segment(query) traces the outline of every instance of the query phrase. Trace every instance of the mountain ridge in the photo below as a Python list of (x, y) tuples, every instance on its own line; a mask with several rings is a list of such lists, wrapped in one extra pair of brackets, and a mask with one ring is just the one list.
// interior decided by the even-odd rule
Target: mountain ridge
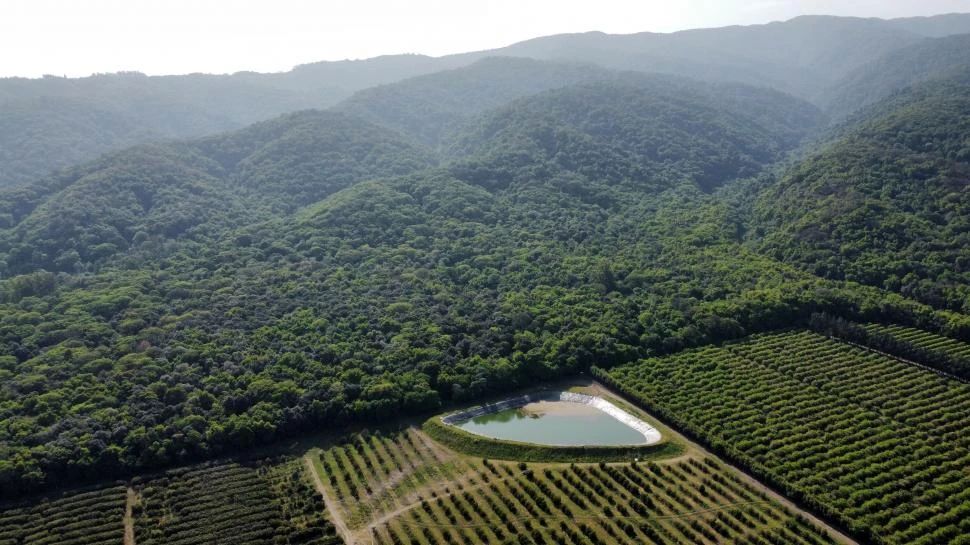
[[(146, 76), (138, 73), (101, 74), (82, 78), (0, 79), (0, 186), (15, 185), (127, 145), (202, 136), (229, 130), (291, 111), (329, 107), (363, 89), (408, 78), (460, 67), (489, 56), (512, 56), (598, 64), (610, 69), (673, 73), (703, 79), (771, 86), (814, 101), (838, 78), (892, 50), (912, 44), (924, 38), (953, 32), (970, 32), (970, 19), (963, 14), (902, 21), (829, 17), (808, 17), (767, 24), (692, 30), (666, 34), (609, 35), (604, 33), (568, 34), (536, 38), (494, 49), (437, 57), (417, 55), (388, 55), (363, 60), (308, 63), (280, 73), (239, 72), (229, 75)], [(87, 128), (84, 123), (84, 109), (101, 111), (116, 118), (114, 124)], [(59, 121), (53, 113), (73, 103), (82, 109)], [(50, 105), (27, 100), (47, 96)]]

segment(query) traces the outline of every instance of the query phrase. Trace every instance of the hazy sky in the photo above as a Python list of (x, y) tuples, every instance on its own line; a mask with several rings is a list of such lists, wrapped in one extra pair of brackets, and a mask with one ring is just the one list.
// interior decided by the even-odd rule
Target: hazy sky
[(803, 14), (823, 14), (894, 17), (970, 11), (970, 0), (548, 0), (390, 0), (0, 0), (0, 76), (81, 75), (132, 69), (150, 74), (173, 74), (193, 72), (280, 71), (302, 63), (400, 53), (444, 54), (499, 47), (521, 40), (549, 34), (597, 30), (618, 34), (644, 31), (667, 32), (690, 28), (759, 23), (786, 19)]

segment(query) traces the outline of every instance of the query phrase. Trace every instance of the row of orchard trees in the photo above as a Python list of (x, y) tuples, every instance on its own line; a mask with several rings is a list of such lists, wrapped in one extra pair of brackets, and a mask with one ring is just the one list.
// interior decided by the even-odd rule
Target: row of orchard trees
[(809, 321), (809, 327), (817, 332), (862, 345), (916, 362), (964, 380), (970, 380), (970, 354), (958, 353), (930, 346), (930, 339), (936, 337), (927, 331), (919, 335), (904, 337), (893, 333), (887, 329), (867, 327), (836, 316), (823, 313), (813, 313)]
[(807, 332), (760, 336), (751, 341), (645, 360), (608, 371), (595, 370), (598, 377), (621, 389), (664, 418), (822, 514), (839, 521), (855, 534), (877, 543), (949, 543), (970, 531), (970, 481), (963, 470), (970, 461), (967, 424), (970, 420), (970, 387), (919, 368)]

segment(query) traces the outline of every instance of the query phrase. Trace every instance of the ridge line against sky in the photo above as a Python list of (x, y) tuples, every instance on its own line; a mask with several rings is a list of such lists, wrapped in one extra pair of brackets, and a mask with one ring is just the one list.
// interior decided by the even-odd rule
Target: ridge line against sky
[(724, 0), (658, 1), (600, 0), (592, 6), (588, 1), (560, 0), (486, 0), (473, 3), (456, 0), (411, 0), (407, 2), (376, 0), (335, 1), (291, 0), (31, 0), (3, 0), (0, 11), (0, 77), (39, 77), (45, 74), (74, 77), (121, 71), (136, 71), (152, 75), (196, 73), (281, 72), (300, 64), (408, 53), (438, 56), (499, 48), (525, 40), (556, 34), (598, 31), (614, 34), (674, 31), (782, 21), (808, 14), (893, 18), (970, 11), (970, 0)]

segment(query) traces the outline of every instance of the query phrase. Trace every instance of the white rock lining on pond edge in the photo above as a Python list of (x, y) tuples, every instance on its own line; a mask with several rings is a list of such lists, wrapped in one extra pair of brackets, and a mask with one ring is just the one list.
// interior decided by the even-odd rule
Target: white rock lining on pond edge
[(661, 433), (649, 424), (600, 397), (570, 392), (543, 392), (535, 394), (529, 394), (469, 409), (444, 416), (442, 420), (445, 424), (452, 425), (480, 416), (514, 408), (519, 408), (534, 402), (547, 401), (557, 401), (589, 405), (605, 413), (645, 436), (643, 445), (649, 445), (659, 442), (662, 438)]

